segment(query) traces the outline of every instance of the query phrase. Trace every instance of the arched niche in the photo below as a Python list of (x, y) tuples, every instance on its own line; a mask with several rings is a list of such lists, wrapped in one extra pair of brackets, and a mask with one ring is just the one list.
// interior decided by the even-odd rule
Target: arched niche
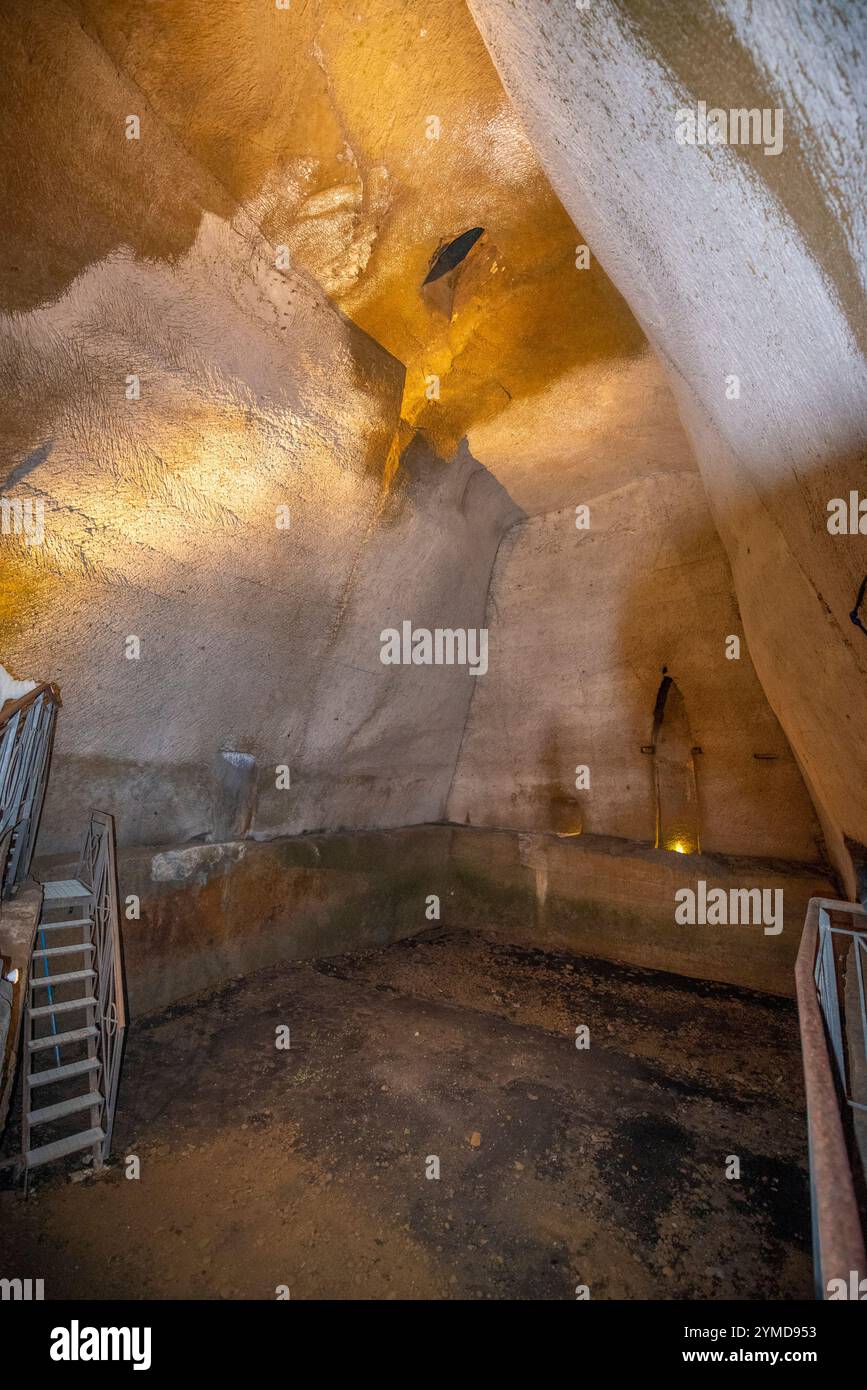
[(671, 676), (665, 674), (658, 690), (654, 711), (653, 730), (656, 831), (655, 847), (682, 853), (697, 853), (701, 850), (697, 788), (692, 736), (683, 695)]

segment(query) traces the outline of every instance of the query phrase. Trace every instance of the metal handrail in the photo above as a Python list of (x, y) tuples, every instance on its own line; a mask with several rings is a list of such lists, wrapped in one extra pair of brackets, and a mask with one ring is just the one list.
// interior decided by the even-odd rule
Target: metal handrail
[(55, 704), (59, 706), (61, 702), (57, 686), (52, 682), (42, 682), (15, 700), (9, 700), (0, 705), (0, 729), (4, 726), (13, 716), (34, 702), (41, 694), (48, 693)]
[(51, 682), (43, 682), (17, 700), (5, 702), (0, 711), (0, 842), (5, 844), (3, 861), (0, 865), (0, 885), (4, 897), (9, 896), (28, 874), (45, 793), (56, 715), (60, 700), (56, 687)]
[[(867, 919), (867, 911), (858, 904), (814, 897), (809, 903), (795, 970), (807, 1111), (814, 1264), (817, 1297), (825, 1299), (831, 1280), (840, 1280), (849, 1288), (853, 1272), (859, 1281), (867, 1275), (867, 1260), (841, 1102), (846, 1093), (846, 1078), (838, 1072), (842, 1053), (838, 1049), (839, 1004), (836, 975), (831, 980), (822, 929), (833, 911)], [(833, 1008), (829, 990), (834, 985)]]
[(104, 1103), (103, 1121), (102, 1162), (107, 1161), (110, 1151), (126, 1024), (126, 1014), (120, 934), (116, 860), (116, 841), (114, 819), (108, 812), (93, 811), (78, 869), (78, 878), (92, 893), (92, 940), (96, 949), (95, 961), (98, 999), (96, 1020), (99, 1031), (96, 1050), (101, 1063)]

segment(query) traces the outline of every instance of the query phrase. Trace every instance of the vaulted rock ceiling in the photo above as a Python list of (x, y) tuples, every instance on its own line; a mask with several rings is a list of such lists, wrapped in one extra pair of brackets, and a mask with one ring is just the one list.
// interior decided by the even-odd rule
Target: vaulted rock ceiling
[[(867, 825), (846, 788), (861, 759), (864, 653), (843, 629), (860, 563), (854, 545), (828, 546), (824, 498), (855, 485), (858, 455), (858, 215), (851, 196), (850, 36), (838, 6), (801, 3), (786, 42), (747, 0), (706, 0), (692, 9), (603, 0), (586, 8), (500, 0), (222, 5), (196, 0), (133, 7), (119, 0), (8, 0), (2, 198), (14, 210), (0, 276), (3, 474), (48, 505), (46, 546), (13, 545), (0, 605), (4, 655), (17, 672), (60, 678), (68, 708), (57, 746), (68, 789), (47, 811), (47, 835), (65, 844), (71, 820), (95, 798), (126, 808), (122, 837), (140, 843), (212, 835), (213, 761), (221, 747), (257, 758), (262, 780), (254, 834), (442, 818), (568, 833), (581, 829), (653, 841), (653, 806), (643, 754), (662, 670), (675, 676), (701, 756), (705, 847), (807, 860), (823, 853), (804, 773), (838, 870), (854, 886), (846, 843), (867, 842)], [(685, 98), (777, 101), (795, 113), (785, 155), (678, 149), (668, 117)], [(486, 617), (503, 659), (476, 688), (465, 672), (390, 672), (378, 662), (379, 629), (404, 619), (479, 625)], [(448, 273), (424, 284), (441, 250), (473, 227), (483, 232)], [(749, 393), (739, 413), (724, 399), (725, 372), (740, 369)], [(276, 796), (269, 769), (287, 759), (296, 774), (292, 799)], [(597, 770), (592, 797), (575, 794), (574, 766), (592, 757)], [(146, 663), (124, 661), (121, 642), (143, 633)], [(274, 535), (274, 508), (291, 507), (292, 532)], [(590, 533), (575, 530), (576, 505), (594, 507)], [(730, 633), (744, 637), (743, 660), (724, 658)], [(131, 373), (141, 380), (141, 400), (123, 394)]]
[[(439, 0), (416, 8), (400, 0), (375, 0), (362, 6), (295, 0), (286, 11), (271, 5), (221, 6), (194, 0), (131, 8), (114, 0), (76, 0), (74, 7), (84, 28), (147, 96), (159, 118), (275, 246), (286, 246), (292, 265), (308, 271), (341, 309), (407, 367), (402, 416), (448, 458), (462, 436), (527, 512), (569, 503), (577, 487), (598, 491), (676, 454), (680, 467), (692, 466), (666, 388), (639, 325), (592, 255), (587, 269), (575, 269), (579, 236), (547, 180), (463, 0)], [(105, 226), (105, 248), (119, 234), (142, 254), (177, 257), (196, 235), (196, 218), (176, 210), (169, 238), (135, 214), (140, 194), (131, 187), (126, 218)], [(457, 275), (449, 318), (422, 295), (422, 285), (437, 247), (477, 224), (486, 232)], [(26, 277), (20, 303), (69, 279), (96, 251), (92, 227), (62, 203), (56, 212), (73, 230), (65, 258)], [(70, 158), (81, 159), (81, 144), (67, 127)], [(439, 377), (439, 399), (430, 399), (430, 377)], [(636, 464), (635, 445), (648, 456)]]

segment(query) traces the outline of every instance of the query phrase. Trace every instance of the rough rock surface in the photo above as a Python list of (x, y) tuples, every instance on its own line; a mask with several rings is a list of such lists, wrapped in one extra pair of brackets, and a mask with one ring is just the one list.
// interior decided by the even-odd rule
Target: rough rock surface
[[(557, 192), (635, 313), (665, 365), (701, 470), (716, 524), (729, 556), (753, 664), (817, 800), (830, 850), (851, 892), (855, 883), (843, 836), (867, 843), (867, 799), (852, 792), (867, 782), (867, 750), (857, 731), (867, 724), (867, 638), (848, 621), (865, 568), (864, 535), (830, 535), (827, 502), (863, 485), (867, 410), (867, 370), (864, 359), (865, 303), (864, 145), (858, 133), (859, 56), (865, 48), (867, 10), (838, 3), (712, 0), (689, 6), (659, 6), (644, 0), (597, 0), (585, 7), (548, 5), (542, 0), (469, 0), (488, 47)], [(709, 108), (782, 109), (785, 147), (769, 156), (761, 145), (682, 145), (674, 138), (677, 112), (704, 100)], [(740, 398), (727, 395), (727, 377), (740, 377)]]

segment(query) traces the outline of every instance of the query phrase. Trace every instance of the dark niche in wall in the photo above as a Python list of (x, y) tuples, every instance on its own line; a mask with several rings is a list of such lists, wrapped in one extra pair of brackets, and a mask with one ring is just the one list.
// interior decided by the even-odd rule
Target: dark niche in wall
[(654, 709), (652, 743), (654, 754), (654, 779), (656, 828), (655, 847), (681, 853), (700, 853), (700, 836), (697, 789), (693, 741), (683, 695), (671, 676), (665, 674), (658, 690)]

